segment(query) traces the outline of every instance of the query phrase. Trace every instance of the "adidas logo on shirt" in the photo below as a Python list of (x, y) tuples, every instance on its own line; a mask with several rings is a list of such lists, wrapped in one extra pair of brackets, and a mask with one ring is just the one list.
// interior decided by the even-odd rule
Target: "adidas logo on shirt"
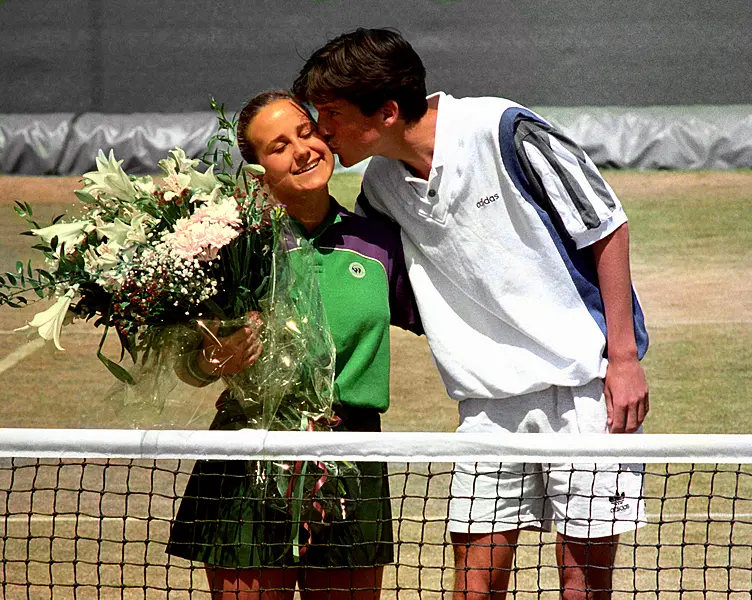
[(476, 204), (477, 208), (482, 208), (487, 205), (499, 200), (500, 194), (496, 193), (492, 195), (490, 195), (480, 199)]

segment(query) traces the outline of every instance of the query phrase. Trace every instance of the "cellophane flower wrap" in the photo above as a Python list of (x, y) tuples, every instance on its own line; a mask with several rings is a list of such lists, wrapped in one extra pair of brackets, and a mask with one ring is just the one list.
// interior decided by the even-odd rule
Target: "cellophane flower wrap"
[[(24, 329), (35, 329), (62, 350), (60, 339), (63, 326), (75, 319), (91, 320), (104, 331), (96, 355), (119, 381), (109, 395), (132, 425), (149, 427), (149, 419), (158, 419), (184, 365), (196, 357), (207, 334), (217, 339), (251, 322), (257, 327), (263, 349), (257, 361), (241, 373), (221, 376), (226, 386), (223, 398), (242, 410), (241, 426), (269, 430), (328, 430), (337, 423), (332, 410), (335, 352), (315, 278), (308, 276), (306, 251), (298, 251), (294, 269), (287, 248), (292, 234), (285, 208), (277, 203), (261, 181), (262, 167), (246, 164), (231, 172), (232, 156), (224, 149), (219, 173), (216, 148), (213, 163), (203, 170), (178, 147), (158, 163), (163, 173), (161, 180), (126, 175), (113, 153), (98, 152), (96, 170), (83, 175), (83, 188), (75, 192), (83, 208), (75, 218), (58, 217), (46, 228), (35, 222), (30, 204), (17, 202), (16, 212), (30, 223), (35, 246), (45, 257), (45, 269), (18, 262), (16, 272), (0, 276), (0, 304), (23, 308), (33, 299), (54, 298), (54, 305), (37, 314)], [(266, 498), (301, 523), (324, 520), (340, 511), (338, 475), (356, 475), (356, 466), (343, 463), (254, 462), (249, 467)], [(220, 133), (209, 142), (234, 143), (234, 122), (228, 121), (219, 106)], [(117, 360), (102, 354), (104, 343), (109, 331), (116, 332), (122, 349)], [(166, 423), (178, 427), (190, 425), (196, 408), (184, 397), (181, 412), (185, 421)]]

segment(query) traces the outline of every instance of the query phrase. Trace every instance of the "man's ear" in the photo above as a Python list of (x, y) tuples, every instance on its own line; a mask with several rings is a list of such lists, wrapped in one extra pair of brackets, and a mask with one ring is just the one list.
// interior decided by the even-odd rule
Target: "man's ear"
[(385, 102), (380, 109), (380, 114), (383, 126), (390, 127), (394, 125), (400, 117), (400, 113), (399, 106), (396, 101), (390, 99)]

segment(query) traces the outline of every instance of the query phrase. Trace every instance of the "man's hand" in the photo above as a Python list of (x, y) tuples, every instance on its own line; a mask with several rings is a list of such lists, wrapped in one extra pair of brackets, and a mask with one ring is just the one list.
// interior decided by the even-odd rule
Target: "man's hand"
[(624, 223), (608, 236), (592, 245), (604, 307), (607, 335), (608, 366), (605, 379), (604, 390), (608, 415), (608, 428), (611, 433), (633, 433), (643, 423), (648, 411), (648, 389), (644, 372), (639, 361), (634, 331), (631, 278), (629, 264), (629, 240), (628, 225)]
[(610, 358), (605, 379), (604, 392), (607, 408), (607, 422), (610, 433), (634, 433), (643, 422), (649, 410), (649, 398), (647, 382), (643, 369), (636, 357), (632, 359), (626, 359), (622, 360)]

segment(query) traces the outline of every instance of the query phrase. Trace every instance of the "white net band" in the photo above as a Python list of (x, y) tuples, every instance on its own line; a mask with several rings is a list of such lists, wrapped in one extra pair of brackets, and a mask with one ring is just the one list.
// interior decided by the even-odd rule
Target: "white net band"
[(347, 459), (376, 462), (551, 462), (728, 463), (752, 462), (752, 435), (666, 434), (616, 435), (510, 434), (504, 435), (420, 432), (292, 432), (253, 430), (226, 431), (52, 429), (0, 428), (0, 457), (74, 458), (163, 458), (257, 460), (280, 458), (297, 458), (301, 460), (332, 460)]

